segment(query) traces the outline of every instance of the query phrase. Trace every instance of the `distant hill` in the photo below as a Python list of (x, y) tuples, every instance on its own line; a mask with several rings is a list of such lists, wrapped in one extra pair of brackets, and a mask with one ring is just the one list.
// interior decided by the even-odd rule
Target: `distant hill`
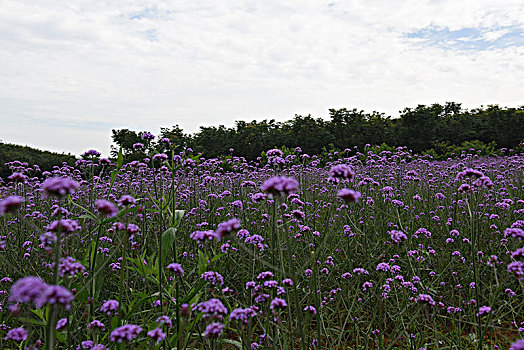
[(60, 165), (64, 162), (72, 165), (76, 160), (75, 156), (68, 154), (61, 154), (49, 151), (45, 151), (30, 147), (0, 142), (0, 177), (5, 180), (12, 172), (5, 164), (9, 162), (16, 161), (27, 163), (31, 166), (38, 165), (42, 171), (52, 171), (53, 166)]

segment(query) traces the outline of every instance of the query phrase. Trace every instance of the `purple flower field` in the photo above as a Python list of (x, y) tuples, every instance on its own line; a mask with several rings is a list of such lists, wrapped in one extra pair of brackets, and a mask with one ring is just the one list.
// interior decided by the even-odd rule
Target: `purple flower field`
[[(203, 159), (189, 152), (178, 154), (152, 154), (141, 162), (122, 163), (121, 157), (113, 163), (88, 150), (75, 166), (59, 165), (50, 174), (19, 162), (7, 163), (13, 174), (0, 188), (0, 349), (474, 349), (524, 349), (524, 154), (482, 157), (466, 152), (446, 161), (436, 161), (399, 147), (394, 153), (369, 146), (362, 152), (329, 153), (325, 158), (303, 154), (298, 150), (285, 156), (280, 150), (270, 150), (257, 163), (238, 158)], [(145, 144), (155, 137), (148, 133)]]

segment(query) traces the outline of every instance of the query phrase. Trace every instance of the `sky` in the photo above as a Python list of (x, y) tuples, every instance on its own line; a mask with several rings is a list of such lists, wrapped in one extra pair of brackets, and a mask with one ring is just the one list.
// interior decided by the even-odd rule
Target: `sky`
[(178, 1), (170, 0), (0, 0), (0, 141), (32, 146), (48, 150), (76, 154), (95, 148), (108, 156), (111, 143), (111, 130), (124, 128), (158, 134), (161, 128), (177, 124), (189, 133), (197, 132), (200, 126), (234, 125), (235, 120), (289, 120), (296, 114), (327, 118), (329, 108), (356, 108), (367, 112), (378, 111), (394, 117), (405, 108), (425, 104), (459, 102), (467, 109), (496, 104), (509, 107), (524, 106), (524, 2), (520, 0), (268, 0), (261, 1), (219, 0)]

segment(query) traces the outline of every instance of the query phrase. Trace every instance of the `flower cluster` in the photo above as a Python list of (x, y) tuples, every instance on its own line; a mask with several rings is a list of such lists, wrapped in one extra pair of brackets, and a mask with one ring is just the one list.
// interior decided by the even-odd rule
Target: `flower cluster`
[(78, 182), (69, 178), (52, 177), (45, 180), (42, 185), (42, 189), (49, 195), (60, 197), (63, 197), (67, 195), (70, 195), (77, 191), (80, 187)]
[(112, 342), (116, 342), (121, 343), (125, 341), (130, 341), (136, 338), (141, 331), (142, 331), (142, 328), (136, 325), (131, 324), (127, 324), (117, 328), (112, 331), (110, 335), (110, 339)]
[(56, 285), (48, 285), (38, 277), (28, 276), (17, 281), (11, 288), (9, 299), (9, 302), (14, 303), (33, 303), (37, 308), (41, 308), (47, 304), (59, 304), (65, 306), (66, 310), (70, 308), (70, 304), (73, 299), (73, 295), (64, 287)]
[(296, 192), (298, 189), (298, 183), (295, 179), (283, 176), (276, 176), (278, 177), (273, 177), (265, 181), (261, 187), (261, 190), (266, 192), (274, 196), (281, 195), (287, 195)]
[(24, 201), (24, 198), (17, 196), (10, 196), (0, 201), (0, 216), (2, 216), (8, 213), (13, 213), (17, 211), (21, 206)]

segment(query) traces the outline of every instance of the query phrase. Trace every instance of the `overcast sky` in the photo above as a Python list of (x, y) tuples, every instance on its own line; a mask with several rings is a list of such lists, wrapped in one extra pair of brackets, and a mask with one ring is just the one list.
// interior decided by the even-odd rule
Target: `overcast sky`
[(405, 107), (451, 101), (462, 103), (468, 109), (490, 104), (512, 107), (524, 106), (524, 2), (520, 0), (317, 0), (264, 0), (252, 1), (230, 0), (193, 1), (121, 0), (0, 0), (0, 140), (75, 154), (94, 148), (108, 155), (112, 129), (121, 128), (158, 133), (160, 128), (178, 124), (187, 132), (196, 132), (201, 125), (234, 125), (234, 120), (290, 119), (296, 114), (327, 118), (329, 108), (357, 108), (370, 112), (374, 110), (395, 116)]

